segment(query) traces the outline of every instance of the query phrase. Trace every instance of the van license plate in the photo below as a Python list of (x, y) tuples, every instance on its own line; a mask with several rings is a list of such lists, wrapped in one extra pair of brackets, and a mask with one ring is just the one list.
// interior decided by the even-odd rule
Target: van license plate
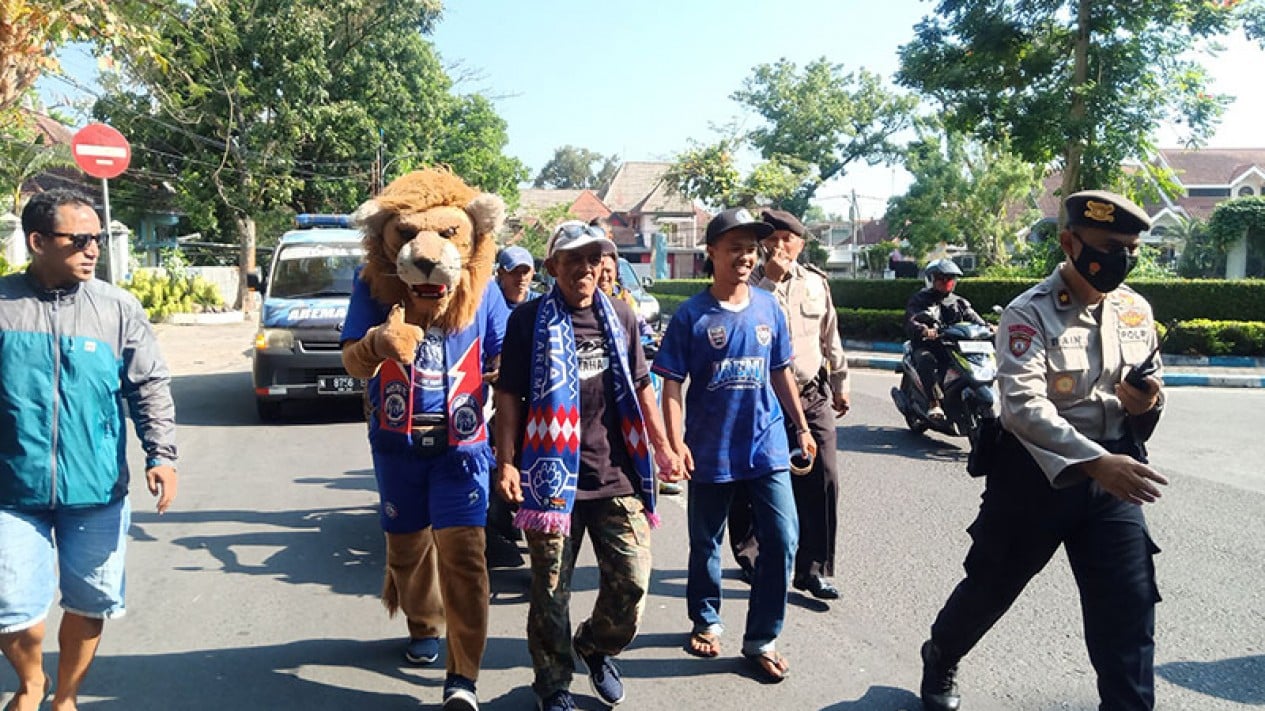
[(360, 379), (349, 376), (318, 376), (317, 387), (318, 393), (325, 394), (350, 394), (359, 393), (364, 390), (364, 381)]

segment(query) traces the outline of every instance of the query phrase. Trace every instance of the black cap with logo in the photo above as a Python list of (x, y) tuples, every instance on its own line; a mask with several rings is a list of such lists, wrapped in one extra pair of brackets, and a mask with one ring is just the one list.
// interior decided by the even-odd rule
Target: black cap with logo
[(705, 243), (709, 245), (713, 244), (727, 232), (738, 229), (747, 229), (754, 233), (757, 239), (763, 239), (773, 233), (775, 229), (772, 225), (758, 220), (745, 208), (732, 208), (723, 211), (714, 217), (707, 225), (705, 235)]

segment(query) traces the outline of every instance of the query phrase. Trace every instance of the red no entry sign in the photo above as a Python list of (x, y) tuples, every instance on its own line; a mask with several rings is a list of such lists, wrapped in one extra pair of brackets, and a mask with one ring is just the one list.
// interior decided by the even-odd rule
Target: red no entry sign
[(128, 142), (120, 132), (106, 124), (92, 123), (77, 132), (72, 139), (72, 154), (76, 164), (90, 176), (105, 179), (113, 178), (124, 172), (130, 163), (131, 151)]

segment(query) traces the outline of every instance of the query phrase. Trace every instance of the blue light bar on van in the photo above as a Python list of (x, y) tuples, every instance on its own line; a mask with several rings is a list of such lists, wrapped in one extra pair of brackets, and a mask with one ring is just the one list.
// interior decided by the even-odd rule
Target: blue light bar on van
[(349, 228), (352, 226), (351, 221), (351, 216), (346, 214), (318, 214), (302, 213), (295, 216), (296, 226), (300, 228), (314, 228), (319, 227), (336, 228)]

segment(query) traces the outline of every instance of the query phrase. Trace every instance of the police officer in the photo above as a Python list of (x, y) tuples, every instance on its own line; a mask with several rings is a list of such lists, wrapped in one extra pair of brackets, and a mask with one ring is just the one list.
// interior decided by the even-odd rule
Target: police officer
[(948, 352), (938, 341), (938, 328), (965, 321), (987, 326), (987, 322), (975, 311), (967, 300), (953, 292), (957, 282), (962, 275), (961, 269), (950, 259), (944, 258), (930, 262), (924, 270), (925, 288), (915, 293), (906, 304), (905, 332), (912, 342), (913, 352), (912, 357), (928, 402), (928, 418), (943, 419), (945, 415), (940, 403), (942, 394), (937, 375), (949, 358)]
[(1066, 198), (1066, 223), (1058, 236), (1066, 259), (1048, 278), (1015, 299), (1004, 312), (998, 332), (1000, 417), (1004, 431), (986, 468), (987, 481), (978, 516), (969, 531), (974, 541), (964, 563), (966, 574), (940, 612), (921, 651), (923, 670), (920, 692), (925, 709), (956, 710), (960, 701), (954, 679), (959, 663), (1063, 544), (1080, 592), (1085, 639), (1097, 677), (1102, 710), (1154, 708), (1154, 604), (1159, 600), (1152, 558), (1158, 551), (1148, 532), (1140, 504), (1157, 501), (1166, 478), (1146, 465), (1144, 442), (1158, 420), (1163, 400), (1158, 377), (1148, 376), (1138, 388), (1122, 380), (1131, 368), (1146, 360), (1157, 340), (1149, 303), (1122, 282), (1134, 266), (1142, 232), (1150, 228), (1148, 216), (1129, 199), (1104, 191), (1083, 191)]
[[(809, 471), (791, 479), (801, 528), (792, 585), (820, 599), (838, 599), (838, 590), (827, 580), (834, 574), (838, 516), (838, 482), (835, 427), (836, 417), (846, 414), (850, 407), (850, 383), (827, 276), (815, 266), (800, 264), (797, 260), (805, 245), (806, 229), (796, 217), (782, 210), (763, 210), (762, 219), (776, 230), (760, 244), (766, 259), (751, 278), (755, 285), (774, 293), (788, 321), (794, 355), (792, 370), (800, 390), (800, 397), (818, 453)], [(734, 555), (746, 577), (750, 578), (758, 551), (748, 503), (737, 495), (730, 516), (730, 539)]]

